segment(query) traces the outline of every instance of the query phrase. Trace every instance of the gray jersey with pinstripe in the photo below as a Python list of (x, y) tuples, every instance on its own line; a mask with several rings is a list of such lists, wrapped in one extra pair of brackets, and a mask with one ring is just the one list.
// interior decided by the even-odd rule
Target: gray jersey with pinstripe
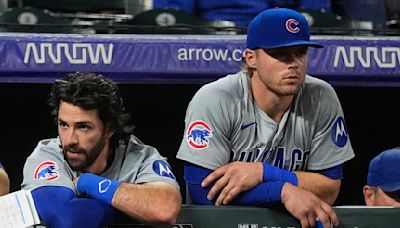
[[(111, 165), (101, 176), (118, 180), (122, 182), (139, 184), (160, 181), (169, 183), (179, 188), (175, 176), (165, 158), (161, 156), (155, 148), (145, 145), (138, 139), (132, 135), (127, 144), (123, 143), (115, 150), (115, 156)], [(60, 146), (60, 142), (58, 138), (53, 138), (40, 141), (35, 149), (25, 162), (23, 173), (23, 179), (22, 188), (31, 190), (43, 186), (63, 186), (71, 189), (75, 191), (72, 180), (79, 176), (81, 172), (73, 171), (64, 158)]]
[(213, 170), (233, 161), (244, 161), (248, 162), (265, 161), (277, 167), (292, 171), (321, 170), (333, 167), (353, 158), (354, 154), (346, 127), (342, 108), (334, 89), (327, 83), (319, 79), (306, 75), (305, 81), (290, 107), (285, 113), (279, 125), (273, 120), (255, 104), (251, 89), (250, 78), (246, 73), (240, 72), (236, 74), (229, 75), (209, 84), (205, 85), (195, 94), (188, 107), (185, 119), (185, 132), (176, 158)]

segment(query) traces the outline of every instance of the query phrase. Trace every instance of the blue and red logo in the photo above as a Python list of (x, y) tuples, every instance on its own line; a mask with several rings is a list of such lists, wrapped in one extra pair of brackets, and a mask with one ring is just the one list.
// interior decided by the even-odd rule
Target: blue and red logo
[(288, 19), (285, 24), (287, 30), (292, 33), (298, 33), (300, 30), (299, 26), (299, 22), (295, 19)]
[(207, 148), (209, 144), (209, 140), (212, 136), (212, 130), (207, 123), (201, 120), (197, 120), (189, 124), (189, 126), (187, 130), (186, 137), (188, 143), (192, 148), (197, 149), (202, 149)]
[(56, 163), (52, 161), (47, 161), (43, 162), (36, 167), (34, 174), (34, 179), (41, 180), (46, 180), (51, 181), (56, 180), (59, 176), (58, 167), (57, 163)]

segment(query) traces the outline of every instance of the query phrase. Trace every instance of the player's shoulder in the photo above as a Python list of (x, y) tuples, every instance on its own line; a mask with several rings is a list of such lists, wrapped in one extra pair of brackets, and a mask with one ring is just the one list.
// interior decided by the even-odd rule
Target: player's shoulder
[(60, 165), (63, 164), (64, 158), (62, 151), (60, 147), (60, 142), (58, 138), (52, 138), (50, 139), (46, 139), (39, 141), (36, 147), (26, 160), (25, 163), (25, 168), (29, 168), (36, 167), (36, 169), (43, 167), (47, 165), (56, 164)]
[(144, 157), (148, 157), (153, 155), (155, 154), (159, 154), (158, 150), (154, 147), (150, 145), (148, 145), (142, 142), (139, 138), (134, 135), (130, 135), (129, 140), (128, 138), (127, 144), (123, 145), (125, 148), (127, 155), (132, 154), (139, 155)]
[(62, 154), (60, 153), (61, 149), (60, 147), (61, 143), (60, 140), (57, 138), (50, 138), (48, 139), (44, 139), (39, 141), (37, 145), (32, 154), (32, 155), (36, 156), (40, 156), (46, 154), (52, 154), (56, 155), (57, 154)]
[(305, 78), (305, 83), (303, 83), (307, 86), (315, 88), (324, 88), (322, 89), (328, 88), (332, 88), (332, 86), (327, 82), (321, 79), (310, 75), (306, 75)]
[(212, 102), (218, 100), (226, 102), (236, 102), (237, 99), (241, 99), (248, 90), (249, 81), (248, 77), (250, 77), (245, 73), (241, 71), (234, 74), (230, 74), (223, 77), (217, 80), (204, 85), (197, 91), (194, 97), (195, 100), (203, 100), (207, 102), (207, 103)]
[(303, 85), (303, 89), (306, 94), (312, 94), (318, 96), (323, 96), (331, 94), (337, 94), (332, 86), (332, 85), (325, 81), (321, 79), (308, 75), (306, 75), (305, 80)]
[(332, 85), (325, 81), (308, 75), (306, 75), (305, 81), (297, 99), (297, 103), (304, 105), (314, 105), (318, 106), (321, 110), (325, 109), (329, 109), (340, 106), (340, 102), (335, 90)]

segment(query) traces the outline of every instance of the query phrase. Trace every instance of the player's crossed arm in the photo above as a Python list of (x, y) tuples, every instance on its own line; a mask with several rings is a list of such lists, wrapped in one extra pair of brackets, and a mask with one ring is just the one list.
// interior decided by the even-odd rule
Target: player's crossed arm
[(152, 223), (167, 223), (171, 224), (175, 223), (178, 214), (180, 210), (181, 202), (181, 196), (179, 190), (174, 186), (168, 183), (162, 182), (155, 182), (144, 184), (136, 184), (122, 183), (116, 180), (110, 179), (87, 173), (88, 174), (83, 174), (76, 180), (74, 182), (79, 193), (105, 202), (128, 215), (140, 221)]
[(303, 189), (307, 190), (313, 193), (330, 205), (331, 205), (335, 202), (340, 190), (341, 183), (341, 179), (332, 179), (328, 177), (318, 173), (308, 172), (296, 172), (298, 179), (299, 187)]
[(61, 186), (42, 186), (32, 191), (32, 196), (34, 200), (36, 209), (40, 217), (42, 223), (46, 225), (49, 228), (71, 228), (76, 227), (95, 228), (104, 227), (114, 221), (118, 214), (118, 212), (110, 205), (100, 200), (84, 198), (79, 198), (72, 189)]
[[(334, 224), (338, 224), (337, 216), (330, 206), (335, 200), (340, 187), (340, 180), (333, 180), (320, 174), (303, 172), (299, 174), (280, 169), (269, 165), (265, 163), (232, 162), (213, 171), (202, 181), (202, 187), (207, 187), (214, 183), (207, 195), (207, 200), (215, 200), (215, 204), (217, 205), (244, 202), (244, 198), (258, 198), (260, 203), (264, 203), (271, 199), (280, 199), (290, 213), (295, 217), (300, 220), (302, 227), (314, 227), (317, 219), (328, 228), (330, 220)], [(313, 191), (324, 197), (322, 201)], [(266, 195), (260, 197), (259, 194)], [(258, 194), (255, 196), (248, 196)]]
[(201, 186), (206, 187), (213, 183), (215, 183), (210, 190), (207, 195), (207, 200), (215, 200), (215, 205), (229, 204), (237, 195), (254, 187), (262, 183), (263, 175), (262, 163), (235, 162), (231, 162), (217, 169), (211, 173), (202, 181)]

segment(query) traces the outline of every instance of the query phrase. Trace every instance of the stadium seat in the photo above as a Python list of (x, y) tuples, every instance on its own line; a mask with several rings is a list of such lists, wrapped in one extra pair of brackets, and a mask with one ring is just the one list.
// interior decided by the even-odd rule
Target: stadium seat
[[(386, 17), (385, 2), (384, 0), (350, 0), (337, 0), (332, 2), (339, 6), (340, 14), (343, 18), (345, 18), (351, 22), (350, 29), (370, 30), (375, 29), (381, 29), (385, 28)], [(339, 11), (336, 12), (339, 13)]]
[(184, 11), (180, 10), (164, 9), (153, 9), (142, 12), (133, 18), (133, 19), (125, 21), (121, 23), (117, 23), (115, 28), (118, 33), (144, 33), (149, 34), (153, 33), (164, 34), (166, 33), (171, 34), (216, 34), (223, 29), (225, 29), (220, 26), (216, 26), (215, 22), (207, 21), (201, 18), (194, 14)]
[(81, 12), (98, 13), (102, 11), (112, 11), (116, 13), (125, 13), (125, 0), (22, 0), (22, 4), (25, 8), (26, 6), (50, 10), (54, 12), (68, 12), (70, 13)]
[(305, 16), (311, 27), (341, 27), (345, 25), (345, 23), (340, 16), (337, 15), (332, 13), (319, 11), (313, 10), (300, 10), (301, 13)]
[(115, 22), (125, 21), (132, 18), (134, 16), (126, 13), (128, 10), (132, 10), (128, 7), (134, 7), (128, 2), (133, 2), (136, 0), (21, 0), (24, 7), (33, 7), (42, 9), (46, 9), (54, 13), (60, 17), (72, 20), (75, 27), (74, 33), (88, 34), (99, 33), (114, 33), (112, 27), (109, 26)]
[(71, 20), (64, 18), (58, 17), (49, 11), (35, 8), (26, 7), (24, 8), (11, 8), (0, 15), (0, 31), (5, 32), (16, 32), (39, 33), (72, 33), (73, 29)]
[(399, 0), (386, 0), (385, 3), (386, 4), (387, 20), (386, 24), (388, 28), (393, 29), (400, 29), (400, 4)]
[(344, 20), (339, 16), (333, 13), (314, 10), (300, 10), (300, 11), (306, 18), (310, 26), (311, 33), (314, 34), (341, 34), (345, 33), (344, 27), (348, 26), (348, 22)]

